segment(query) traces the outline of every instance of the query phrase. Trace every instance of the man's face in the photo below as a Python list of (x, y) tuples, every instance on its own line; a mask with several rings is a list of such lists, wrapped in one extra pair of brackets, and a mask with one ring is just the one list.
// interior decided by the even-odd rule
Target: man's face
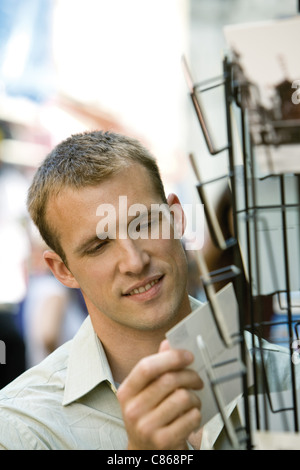
[[(52, 227), (56, 228), (68, 263), (68, 267), (83, 293), (93, 324), (97, 324), (104, 328), (107, 323), (138, 330), (153, 330), (170, 328), (187, 314), (189, 306), (186, 290), (187, 267), (185, 255), (179, 239), (174, 238), (172, 228), (169, 237), (152, 239), (150, 229), (153, 219), (150, 214), (151, 204), (163, 204), (161, 198), (155, 190), (146, 169), (140, 165), (136, 164), (122, 171), (118, 174), (96, 186), (76, 190), (66, 189), (48, 205), (48, 216)], [(139, 218), (140, 224), (136, 224), (138, 214), (132, 216), (129, 209), (135, 204), (140, 204), (148, 210), (145, 218)], [(146, 226), (149, 236), (133, 237), (123, 235), (134, 227), (136, 235), (139, 229)], [(110, 211), (110, 217), (104, 210), (114, 207), (116, 212)], [(120, 214), (120, 196), (122, 196), (122, 205)]]

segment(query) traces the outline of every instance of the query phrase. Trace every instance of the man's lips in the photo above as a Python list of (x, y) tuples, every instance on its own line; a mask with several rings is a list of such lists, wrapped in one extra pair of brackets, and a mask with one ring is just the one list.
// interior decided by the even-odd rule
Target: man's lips
[(148, 291), (149, 290), (162, 279), (163, 276), (157, 276), (157, 275), (149, 278), (140, 282), (135, 284), (125, 291), (124, 296), (132, 296), (137, 294), (141, 294)]

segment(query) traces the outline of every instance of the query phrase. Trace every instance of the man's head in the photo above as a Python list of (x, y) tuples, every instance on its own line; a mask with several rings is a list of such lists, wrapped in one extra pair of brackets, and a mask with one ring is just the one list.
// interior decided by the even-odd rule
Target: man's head
[[(103, 341), (104, 331), (108, 336), (115, 335), (118, 327), (121, 335), (129, 331), (165, 331), (186, 315), (190, 309), (186, 290), (187, 274), (186, 258), (180, 240), (176, 237), (173, 223), (170, 225), (170, 237), (120, 237), (120, 229), (128, 231), (132, 224), (147, 232), (153, 224), (160, 224), (164, 216), (152, 218), (152, 207), (162, 205), (180, 207), (174, 213), (175, 226), (177, 219), (181, 231), (184, 215), (177, 197), (173, 193), (166, 198), (158, 169), (154, 159), (137, 141), (119, 135), (94, 132), (71, 137), (54, 149), (37, 172), (29, 192), (28, 204), (29, 210), (43, 237), (51, 249), (45, 252), (44, 257), (48, 265), (58, 280), (68, 287), (81, 289), (94, 326)], [(99, 237), (97, 228), (103, 219), (102, 207), (115, 209), (113, 217), (119, 236), (111, 236), (110, 227), (106, 238)], [(142, 207), (143, 217), (138, 219), (130, 212), (133, 207)], [(120, 195), (126, 203), (120, 210)]]
[(146, 168), (158, 193), (161, 197), (163, 202), (167, 202), (158, 167), (152, 155), (137, 140), (118, 134), (99, 131), (94, 131), (74, 135), (57, 145), (44, 161), (37, 171), (29, 190), (27, 203), (29, 212), (41, 235), (48, 246), (61, 256), (64, 262), (67, 263), (66, 256), (60, 242), (56, 228), (51, 226), (47, 218), (47, 210), (49, 202), (54, 198), (64, 189), (69, 188), (78, 189), (99, 184), (133, 164), (138, 163)]

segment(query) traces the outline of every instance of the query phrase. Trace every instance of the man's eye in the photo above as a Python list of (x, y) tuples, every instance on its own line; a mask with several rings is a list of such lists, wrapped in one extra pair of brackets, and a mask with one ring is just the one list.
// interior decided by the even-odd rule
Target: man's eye
[(97, 254), (97, 253), (102, 251), (107, 244), (108, 243), (105, 239), (105, 241), (102, 241), (89, 250), (88, 249), (88, 254)]

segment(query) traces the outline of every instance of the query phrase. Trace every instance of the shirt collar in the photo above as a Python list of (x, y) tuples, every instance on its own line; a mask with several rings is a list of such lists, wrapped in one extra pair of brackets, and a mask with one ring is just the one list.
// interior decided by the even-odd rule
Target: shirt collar
[[(116, 391), (115, 386), (110, 367), (107, 360), (105, 352), (101, 343), (94, 330), (89, 315), (85, 320), (75, 336), (73, 338), (69, 357), (65, 387), (62, 404), (67, 405), (85, 395), (102, 382), (107, 381), (114, 392)], [(189, 296), (192, 311), (197, 308), (201, 302)]]
[(103, 347), (94, 330), (89, 315), (85, 320), (72, 341), (71, 351), (69, 356), (67, 374), (62, 404), (67, 405), (86, 394), (102, 382), (107, 381), (115, 392), (115, 387), (111, 371)]

